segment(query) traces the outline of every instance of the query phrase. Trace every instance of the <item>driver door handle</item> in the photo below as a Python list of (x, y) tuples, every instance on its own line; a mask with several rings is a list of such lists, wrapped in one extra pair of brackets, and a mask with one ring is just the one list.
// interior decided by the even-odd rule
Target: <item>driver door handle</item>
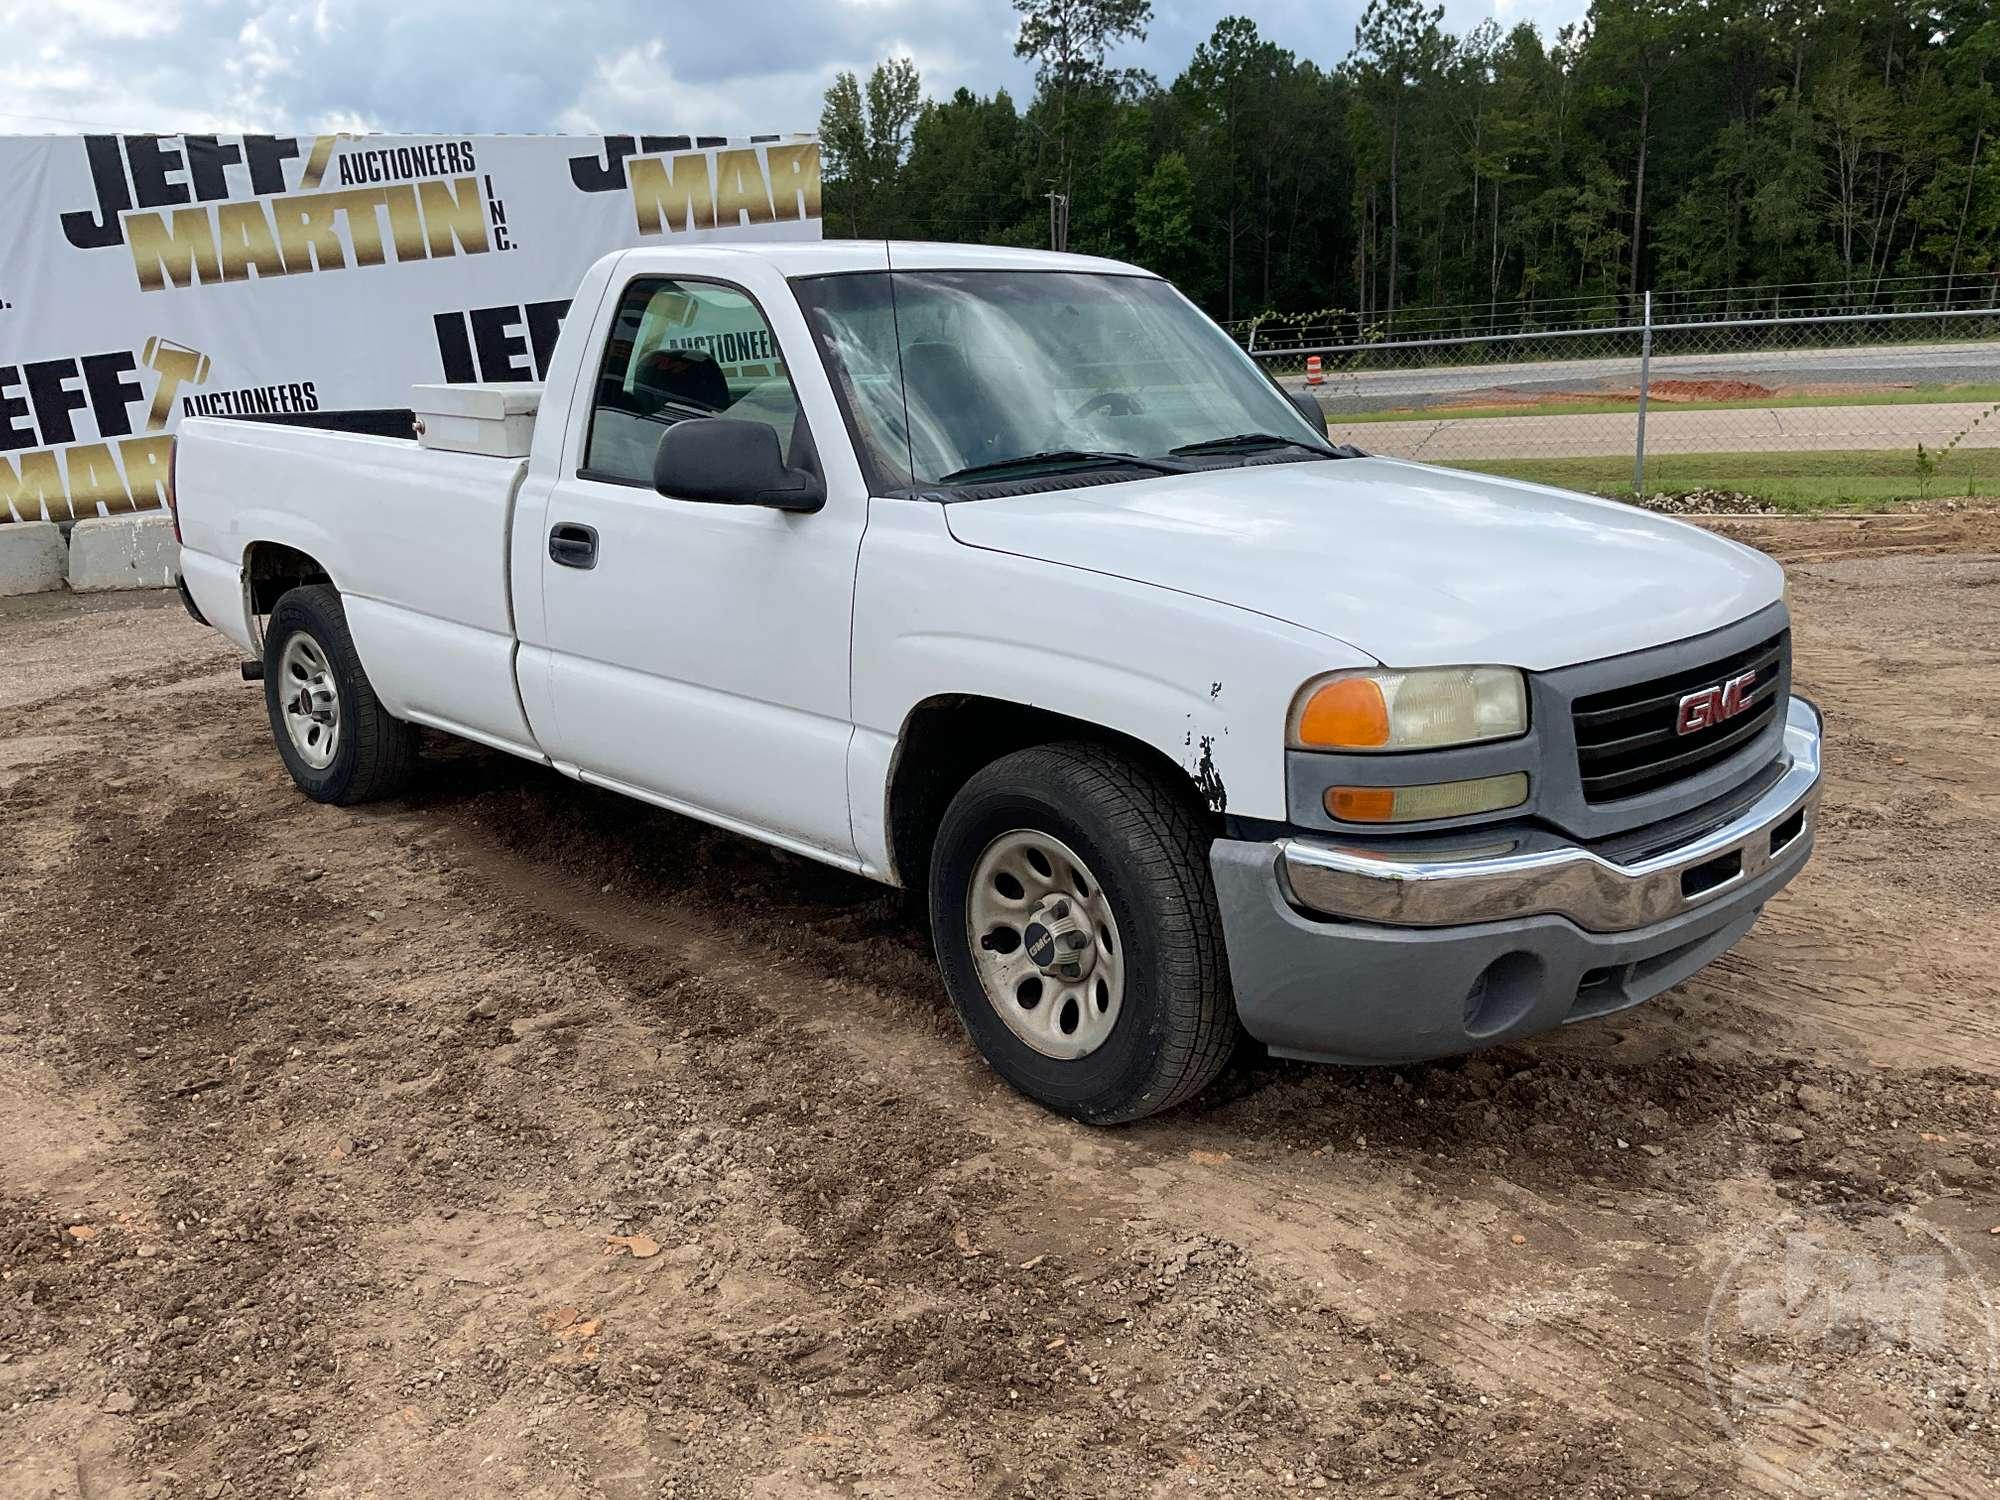
[(552, 561), (562, 566), (585, 570), (593, 569), (597, 564), (598, 544), (598, 533), (593, 527), (576, 523), (556, 523), (549, 532), (549, 555)]

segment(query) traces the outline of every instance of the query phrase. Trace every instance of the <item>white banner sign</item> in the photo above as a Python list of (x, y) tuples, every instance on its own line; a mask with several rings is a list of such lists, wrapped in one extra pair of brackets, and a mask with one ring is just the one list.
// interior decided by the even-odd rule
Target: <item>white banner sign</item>
[(0, 263), (0, 519), (69, 519), (159, 505), (170, 433), (183, 415), (300, 415), (408, 407), (413, 382), (541, 379), (570, 296), (589, 264), (612, 249), (673, 239), (820, 238), (819, 148), (813, 138), (250, 136), (0, 137), (0, 217), (7, 249)]

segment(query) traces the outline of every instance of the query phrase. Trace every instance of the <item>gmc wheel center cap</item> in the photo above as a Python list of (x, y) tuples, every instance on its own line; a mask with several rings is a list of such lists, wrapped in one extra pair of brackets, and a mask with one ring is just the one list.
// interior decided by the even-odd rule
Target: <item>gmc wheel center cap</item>
[(1022, 940), (1027, 955), (1046, 976), (1074, 983), (1085, 977), (1095, 963), (1096, 949), (1094, 938), (1073, 898), (1057, 895), (1043, 900), (1023, 929)]

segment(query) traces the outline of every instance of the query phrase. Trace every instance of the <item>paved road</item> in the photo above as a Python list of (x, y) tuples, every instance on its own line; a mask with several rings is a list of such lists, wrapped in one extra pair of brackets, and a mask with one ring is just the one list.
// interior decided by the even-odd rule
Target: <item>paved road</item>
[[(1829, 451), (1931, 448), (1943, 447), (1990, 407), (1977, 403), (1682, 411), (1655, 406), (1648, 413), (1646, 441), (1648, 453)], [(1634, 451), (1637, 417), (1624, 413), (1330, 423), (1330, 435), (1374, 453), (1427, 460), (1618, 455)], [(1959, 445), (1968, 448), (2000, 448), (2000, 413), (1968, 432)]]
[[(1650, 362), (1653, 379), (1732, 379), (1774, 386), (1828, 383), (1891, 384), (2000, 381), (2000, 341), (1860, 348), (1657, 356)], [(1630, 389), (1637, 385), (1637, 350), (1618, 358), (1576, 359), (1450, 367), (1330, 373), (1319, 392), (1331, 407), (1366, 410), (1425, 404), (1428, 399), (1492, 390), (1535, 393), (1553, 390)], [(1285, 376), (1285, 384), (1304, 389), (1303, 376)]]

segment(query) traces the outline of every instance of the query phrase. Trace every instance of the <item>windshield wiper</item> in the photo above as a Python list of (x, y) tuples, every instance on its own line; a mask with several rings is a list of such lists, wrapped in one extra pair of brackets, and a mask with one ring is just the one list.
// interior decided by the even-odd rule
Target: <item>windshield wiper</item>
[(1337, 457), (1331, 448), (1305, 441), (1269, 433), (1249, 432), (1185, 444), (1169, 450), (1175, 456), (1193, 456), (1234, 451), (1240, 449), (1252, 449), (1276, 447), (1293, 447)]
[(1079, 450), (1050, 450), (1022, 455), (967, 467), (945, 474), (937, 483), (961, 483), (997, 476), (1018, 468), (1034, 466), (1051, 467), (1058, 470), (1084, 464), (1133, 466), (1158, 472), (1175, 474), (1192, 472), (1192, 466), (1175, 462), (1169, 458), (1151, 458), (1124, 452)]

